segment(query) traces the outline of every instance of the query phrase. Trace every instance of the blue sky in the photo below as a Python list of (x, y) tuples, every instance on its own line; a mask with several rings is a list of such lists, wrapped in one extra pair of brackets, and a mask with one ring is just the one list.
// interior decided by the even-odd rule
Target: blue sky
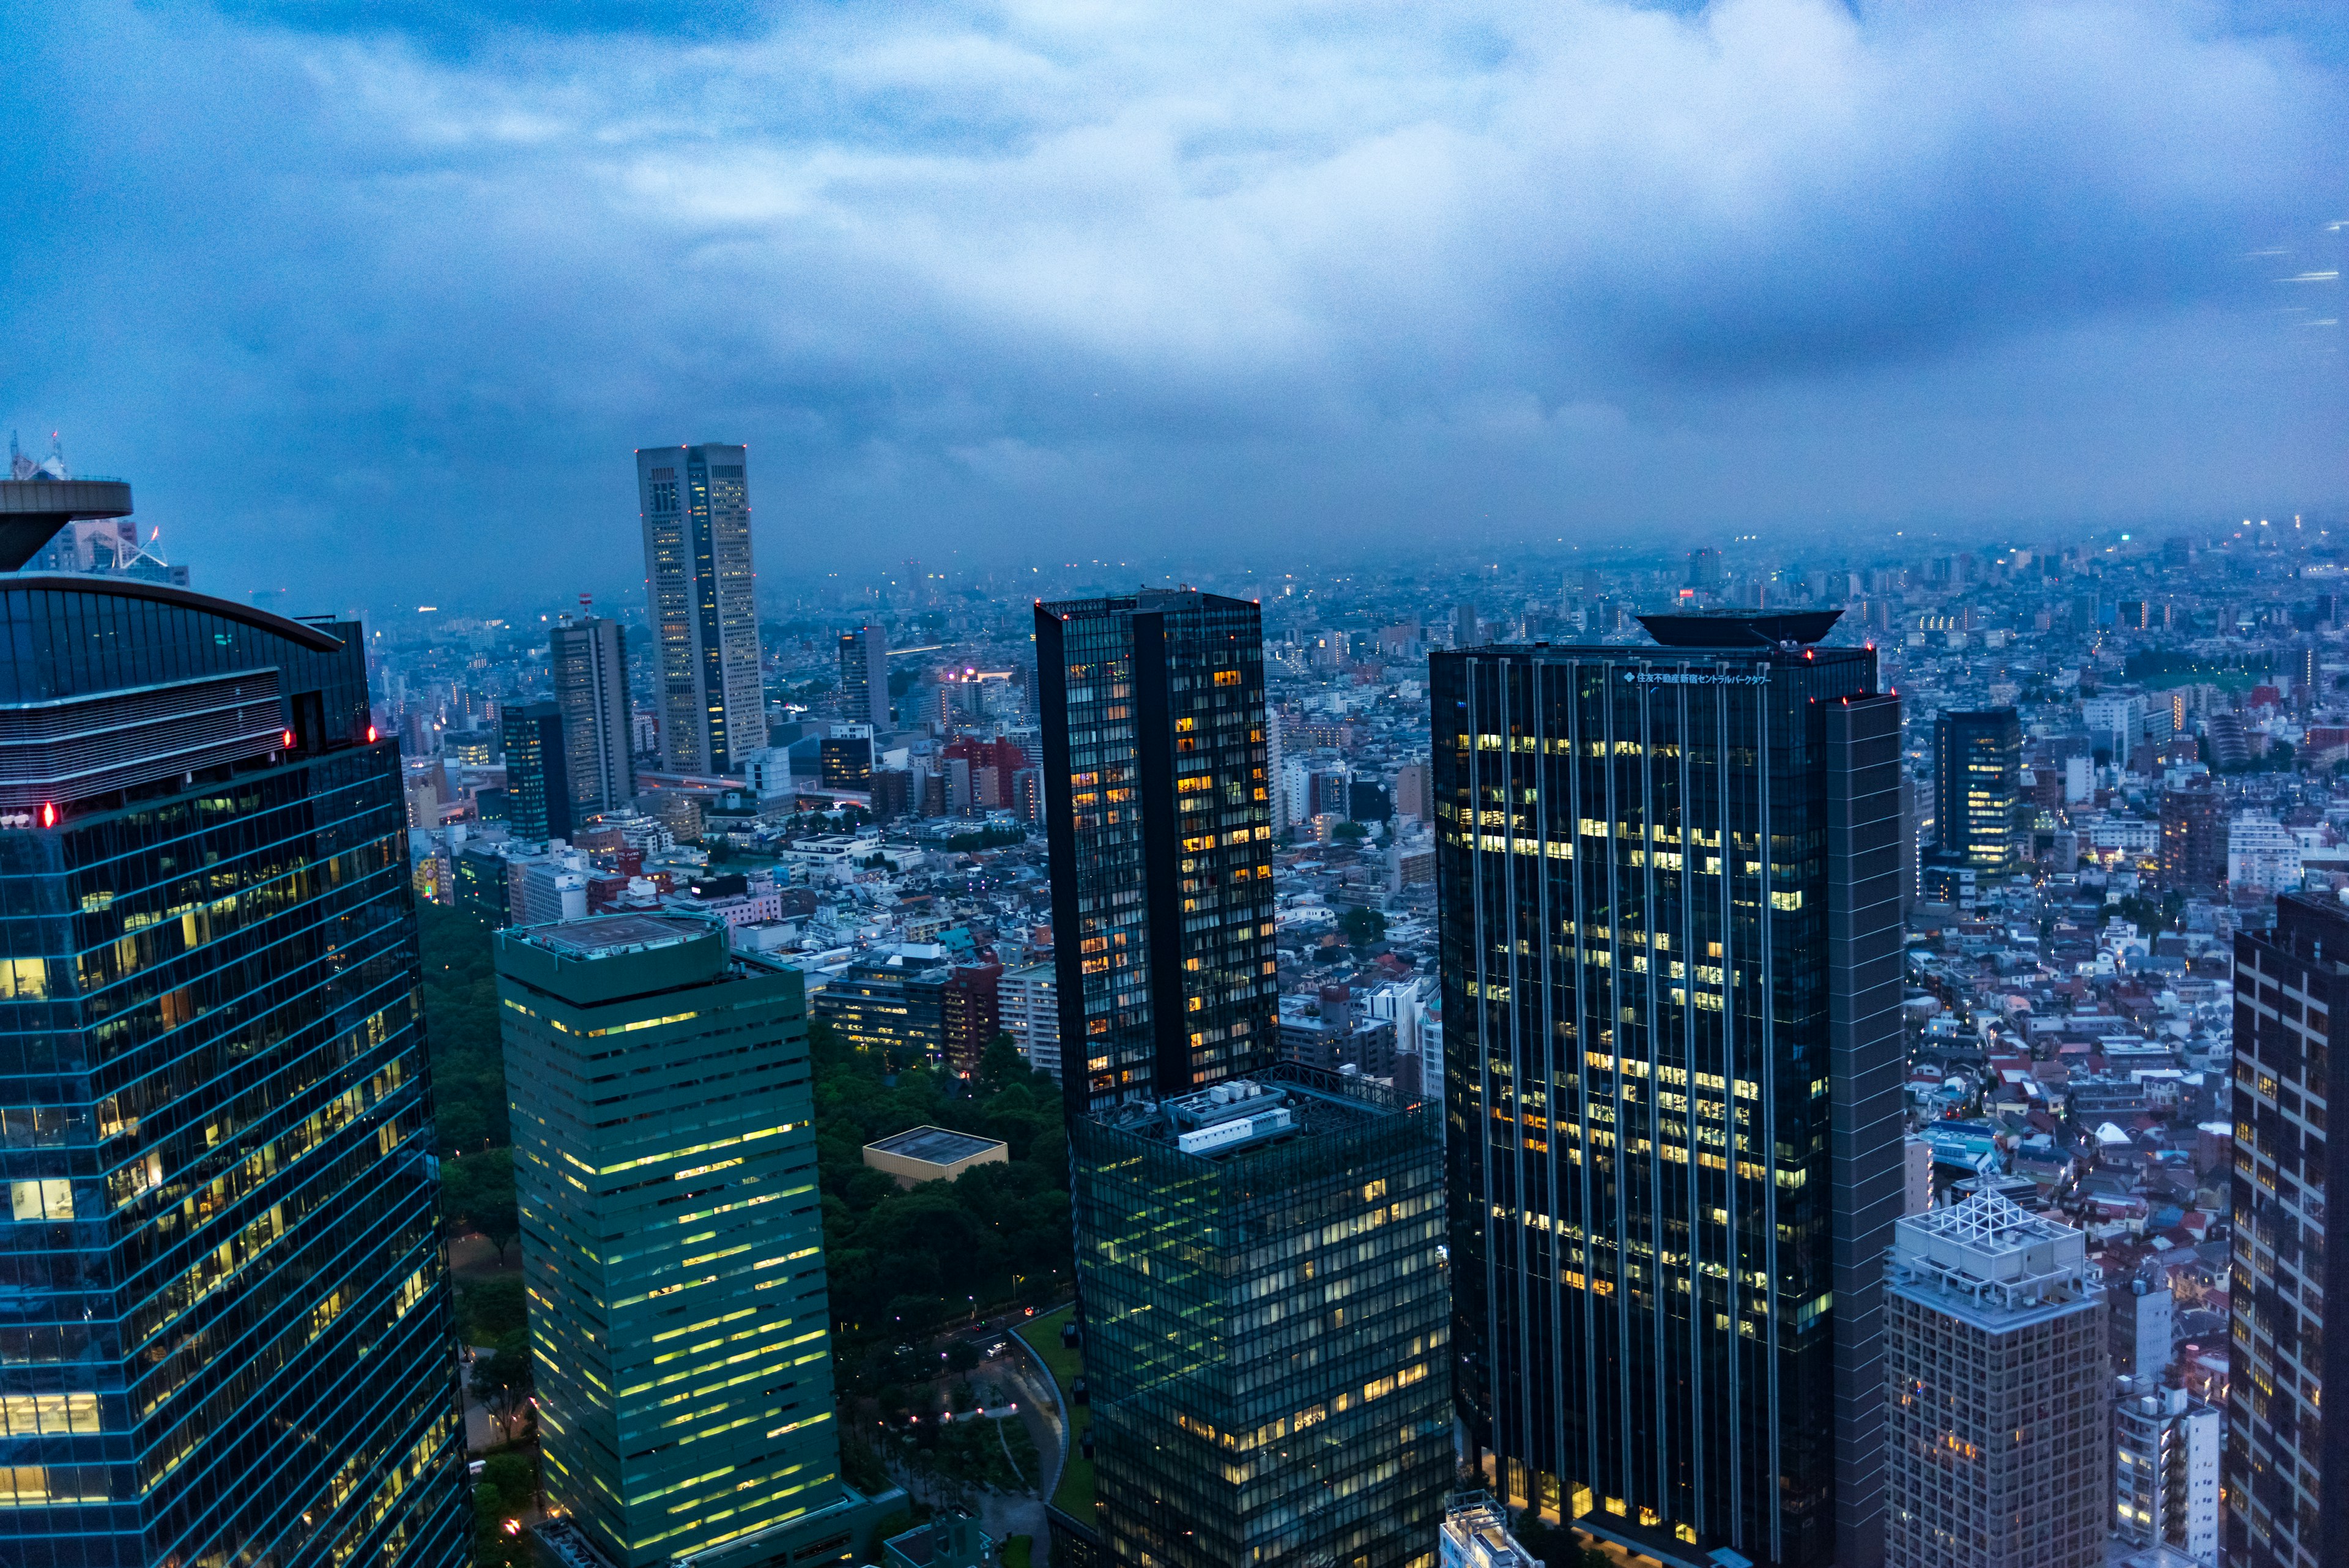
[(1891, 526), (2027, 535), (2299, 512), (2339, 517), (2349, 502), (2338, 275), (2349, 209), (2349, 34), (2332, 5), (1753, 1), (1697, 5), (1054, 0), (991, 5), (155, 3), (17, 8), (1, 92), (1, 421), (136, 488), (143, 516), (214, 592), (281, 585), (322, 606), (627, 589), (640, 578), (629, 448), (690, 439), (750, 442), (761, 578), (860, 569), (909, 556), (1009, 564), (1102, 555), (1329, 560), (1459, 536), (1615, 544), (1748, 531), (1873, 545)]

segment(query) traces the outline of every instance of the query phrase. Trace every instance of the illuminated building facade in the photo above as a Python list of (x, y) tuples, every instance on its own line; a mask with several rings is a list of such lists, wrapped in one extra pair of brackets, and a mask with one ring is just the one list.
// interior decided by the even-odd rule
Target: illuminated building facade
[(651, 619), (658, 670), (661, 742), (668, 770), (706, 776), (739, 774), (750, 753), (766, 748), (760, 639), (753, 598), (754, 580), (745, 447), (708, 444), (639, 450), (636, 453)]
[(569, 838), (574, 828), (563, 716), (557, 702), (542, 701), (508, 706), (500, 716), (505, 770), (507, 822), (516, 841), (542, 846), (553, 837)]
[(677, 1561), (709, 1566), (862, 1563), (873, 1522), (903, 1497), (867, 1500), (841, 1481), (803, 992), (798, 973), (730, 954), (722, 924), (626, 913), (502, 931), (495, 949), (546, 1493), (558, 1521), (548, 1540), (567, 1561), (636, 1568)]
[(2023, 1210), (1985, 1189), (1957, 1204), (1899, 1219), (1885, 1290), (1885, 1438), (1890, 1485), (1885, 1568), (2100, 1568), (2105, 1562), (2109, 1482), (2105, 1303), (2089, 1273), (2082, 1231)]
[(887, 632), (883, 627), (868, 624), (841, 635), (839, 639), (840, 700), (843, 718), (850, 722), (870, 724), (878, 732), (886, 732), (891, 724), (891, 709), (887, 680)]
[(1267, 776), (1261, 615), (1256, 603), (1185, 590), (1039, 606), (1036, 615), (1065, 1092), (1071, 1117), (1132, 1099), (1184, 1093), (1272, 1061), (1277, 1049), (1270, 789)]
[(2017, 806), (2020, 799), (2022, 732), (2016, 710), (2010, 707), (1976, 711), (1944, 711), (1935, 722), (1935, 814), (1940, 858), (1973, 867), (1978, 873), (2002, 874), (2013, 868)]
[(2225, 1561), (2234, 1568), (2313, 1568), (2340, 1562), (2340, 1544), (2326, 1542), (2349, 1515), (2349, 1420), (2321, 1418), (2323, 1389), (2349, 1387), (2349, 1334), (2325, 1332), (2326, 1303), (2349, 1301), (2349, 1248), (2328, 1223), (2328, 1193), (2349, 1194), (2349, 1140), (2333, 1141), (2326, 1129), (2326, 1108), (2349, 1103), (2349, 910), (2329, 898), (2291, 893), (2276, 899), (2273, 929), (2235, 937), (2231, 1328), (2223, 1471)]
[(1216, 1568), (1242, 1563), (1350, 1563), (1370, 1568), (1431, 1568), (1454, 1466), (1440, 1151), (1432, 1106), (1362, 1080), (1288, 1064), (1159, 1103), (1130, 1102), (1083, 1123), (1073, 1204), (1100, 1516), (1116, 1563)]
[(28, 576), (0, 589), (0, 1154), (13, 1219), (1, 1243), (10, 1283), (0, 1322), (0, 1554), (24, 1568), (117, 1568), (264, 1562), (296, 1568), (367, 1562), (459, 1568), (472, 1548), (450, 1299), (443, 1266), (398, 755), (371, 732), (358, 624), (305, 622), (131, 577)]
[(1064, 1092), (1071, 1122), (1072, 1216), (1093, 1423), (1098, 1515), (1085, 1541), (1055, 1547), (1137, 1567), (1322, 1562), (1401, 1568), (1431, 1561), (1451, 1468), (1440, 1226), (1440, 1144), (1418, 1099), (1274, 1063), (1278, 1049), (1269, 801), (1259, 612), (1256, 604), (1185, 590), (1037, 607), (1037, 632)]
[(1872, 650), (1812, 647), (1835, 615), (1644, 617), (1661, 646), (1497, 646), (1431, 657), (1456, 1398), (1465, 1430), (1502, 1499), (1672, 1563), (1702, 1563), (1714, 1551), (1785, 1565), (1875, 1563), (1882, 1550), (1880, 1266), (1902, 1200), (1899, 705), (1878, 689)]

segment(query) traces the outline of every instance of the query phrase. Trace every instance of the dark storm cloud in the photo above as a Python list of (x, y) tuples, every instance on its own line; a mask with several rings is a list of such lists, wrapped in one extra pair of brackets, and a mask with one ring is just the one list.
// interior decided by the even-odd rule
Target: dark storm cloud
[(914, 554), (1053, 556), (1195, 540), (1201, 555), (1422, 543), (1470, 517), (1494, 536), (1641, 536), (1733, 521), (1856, 527), (1922, 515), (2022, 526), (2340, 500), (2337, 285), (2276, 281), (2338, 265), (2344, 92), (2333, 23), (2288, 6), (1833, 5), (1825, 0), (1735, 0), (1700, 9), (1598, 4), (827, 6), (336, 7), (241, 0), (227, 6), (75, 7), (23, 28), (1, 91), (10, 353), (0, 364), (0, 415), (67, 431), (69, 457), (137, 479), (143, 505), (222, 590), (286, 579), (338, 603), (451, 590), (451, 578), (556, 591), (636, 578), (627, 447), (690, 438), (750, 441), (766, 577)]

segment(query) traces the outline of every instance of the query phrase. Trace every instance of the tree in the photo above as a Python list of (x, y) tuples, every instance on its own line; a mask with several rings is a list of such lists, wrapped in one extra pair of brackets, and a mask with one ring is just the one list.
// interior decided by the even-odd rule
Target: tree
[(999, 1032), (984, 1050), (978, 1065), (978, 1085), (982, 1094), (997, 1094), (1027, 1075), (1028, 1063), (1019, 1052), (1013, 1036), (1009, 1032)]
[(443, 1205), (449, 1225), (460, 1233), (480, 1233), (498, 1249), (500, 1262), (519, 1235), (516, 1191), (510, 1147), (442, 1161), (441, 1180)]
[(513, 1421), (522, 1414), (533, 1392), (532, 1358), (526, 1333), (519, 1332), (501, 1336), (491, 1348), (490, 1355), (475, 1358), (470, 1390), (498, 1425), (505, 1441), (514, 1440)]
[(1366, 838), (1368, 830), (1364, 825), (1357, 821), (1348, 820), (1338, 825), (1333, 831), (1333, 836), (1341, 840), (1357, 841)]
[(978, 1366), (981, 1357), (976, 1346), (968, 1339), (957, 1338), (949, 1345), (946, 1356), (948, 1370), (957, 1376), (968, 1374)]
[(1386, 918), (1379, 911), (1362, 906), (1346, 910), (1338, 922), (1352, 947), (1365, 947), (1383, 937), (1386, 928)]

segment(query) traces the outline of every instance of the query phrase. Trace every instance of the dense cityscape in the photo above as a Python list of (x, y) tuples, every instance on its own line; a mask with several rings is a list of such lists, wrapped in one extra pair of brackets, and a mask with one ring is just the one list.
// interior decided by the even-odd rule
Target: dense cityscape
[(1972, 549), (1712, 547), (1267, 576), (1204, 564), (1154, 584), (1112, 563), (796, 582), (753, 561), (749, 452), (713, 443), (635, 452), (644, 599), (317, 616), (277, 591), (215, 597), (134, 522), (130, 485), (17, 451), (0, 496), (11, 643), (5, 805), (12, 1300), (1, 1329), (14, 1549), (26, 1563), (548, 1563), (564, 1568), (1228, 1564), (2320, 1566), (2349, 1459), (2320, 1420), (2327, 1265), (2331, 1029), (2349, 989), (2349, 541), (2301, 516)]

